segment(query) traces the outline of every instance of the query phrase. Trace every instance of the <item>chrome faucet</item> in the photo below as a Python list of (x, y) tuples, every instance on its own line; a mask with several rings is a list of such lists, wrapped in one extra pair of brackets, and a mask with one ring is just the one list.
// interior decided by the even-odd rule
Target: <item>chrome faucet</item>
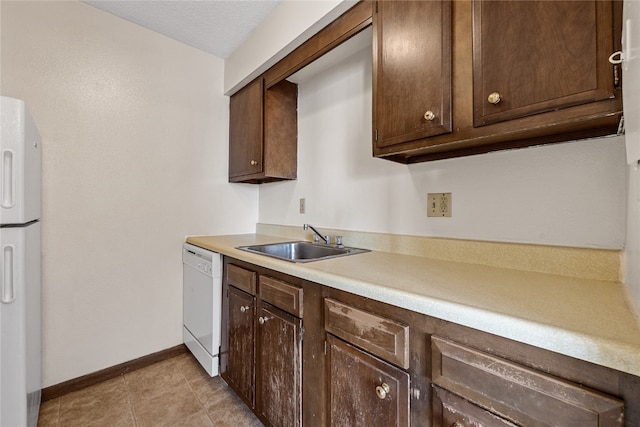
[(323, 235), (315, 229), (312, 225), (308, 224), (304, 224), (302, 228), (306, 231), (310, 228), (315, 234), (317, 236), (323, 240), (326, 244), (330, 244), (330, 239), (329, 235)]

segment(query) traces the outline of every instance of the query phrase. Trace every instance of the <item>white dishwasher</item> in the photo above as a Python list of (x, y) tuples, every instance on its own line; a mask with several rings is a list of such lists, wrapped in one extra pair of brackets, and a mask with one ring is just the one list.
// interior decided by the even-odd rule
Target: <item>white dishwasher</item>
[(183, 247), (183, 341), (209, 375), (214, 376), (219, 375), (219, 358), (221, 334), (222, 267), (222, 255), (190, 244), (185, 243)]

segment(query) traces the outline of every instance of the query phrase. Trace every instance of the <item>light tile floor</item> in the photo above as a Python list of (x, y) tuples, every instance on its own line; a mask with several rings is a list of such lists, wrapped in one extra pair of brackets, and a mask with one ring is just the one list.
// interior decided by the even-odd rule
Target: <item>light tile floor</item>
[(131, 426), (176, 427), (245, 427), (257, 427), (263, 425), (228, 386), (218, 377), (210, 378), (189, 352), (87, 388), (43, 403), (40, 409), (38, 427), (127, 427)]

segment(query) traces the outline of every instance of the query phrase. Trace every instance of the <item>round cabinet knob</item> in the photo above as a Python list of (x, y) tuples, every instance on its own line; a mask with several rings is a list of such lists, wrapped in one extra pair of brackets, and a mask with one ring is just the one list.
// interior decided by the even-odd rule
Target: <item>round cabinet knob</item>
[(464, 427), (464, 425), (459, 421), (454, 422), (451, 426), (452, 427)]
[(250, 307), (248, 306), (241, 306), (240, 308), (240, 312), (243, 313), (247, 312), (248, 310), (249, 312)]
[(501, 101), (501, 97), (499, 93), (498, 92), (494, 92), (488, 95), (488, 102), (495, 105), (499, 103)]
[(250, 163), (253, 167), (254, 166), (258, 165), (258, 161), (254, 160), (251, 160)]
[(376, 394), (378, 398), (384, 400), (387, 396), (390, 390), (390, 388), (388, 384), (384, 383), (380, 384), (382, 385), (376, 386)]
[(434, 112), (429, 110), (430, 111), (425, 112), (424, 117), (424, 119), (428, 121), (432, 121), (434, 120), (436, 116)]
[(259, 317), (258, 322), (262, 325), (264, 324), (268, 321), (268, 317), (264, 316), (266, 317)]

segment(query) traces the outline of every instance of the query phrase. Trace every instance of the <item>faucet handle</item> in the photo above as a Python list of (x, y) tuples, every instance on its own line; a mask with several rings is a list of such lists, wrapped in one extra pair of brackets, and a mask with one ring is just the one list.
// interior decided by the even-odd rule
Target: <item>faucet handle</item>
[(338, 246), (342, 246), (343, 244), (343, 236), (337, 236), (339, 235), (335, 236), (335, 244)]
[(314, 243), (319, 243), (319, 236), (315, 234), (314, 233), (313, 238)]

